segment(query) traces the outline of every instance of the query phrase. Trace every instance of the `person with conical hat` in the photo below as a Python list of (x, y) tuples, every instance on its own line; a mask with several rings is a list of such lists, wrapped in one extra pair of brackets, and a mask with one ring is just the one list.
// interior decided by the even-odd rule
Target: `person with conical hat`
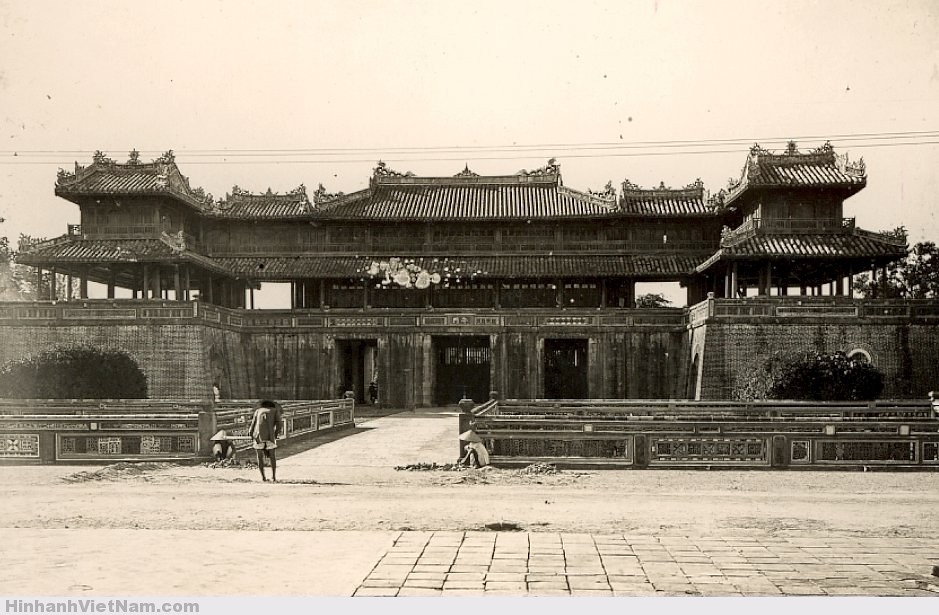
[(219, 430), (210, 440), (213, 444), (213, 455), (218, 463), (224, 460), (232, 460), (235, 456), (235, 448), (230, 438), (225, 430)]
[(460, 440), (466, 442), (464, 449), (466, 453), (464, 457), (458, 462), (461, 465), (468, 464), (470, 467), (479, 468), (490, 464), (489, 453), (484, 444), (482, 438), (471, 429), (459, 435)]
[(264, 460), (265, 456), (270, 460), (272, 479), (276, 483), (276, 451), (277, 445), (276, 441), (281, 432), (282, 413), (279, 404), (270, 400), (261, 400), (257, 406), (247, 433), (252, 437), (253, 447), (256, 451), (258, 465), (263, 481), (267, 481)]

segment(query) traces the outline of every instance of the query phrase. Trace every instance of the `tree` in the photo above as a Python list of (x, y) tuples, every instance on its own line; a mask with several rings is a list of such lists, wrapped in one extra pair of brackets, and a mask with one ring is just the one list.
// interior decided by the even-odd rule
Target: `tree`
[(782, 366), (767, 393), (769, 399), (789, 399), (831, 401), (849, 401), (874, 400), (882, 393), (884, 385), (884, 375), (867, 361), (850, 358), (843, 352), (839, 351), (832, 354), (821, 353), (802, 357), (791, 361)]
[[(36, 283), (29, 274), (28, 268), (14, 263), (16, 253), (11, 246), (8, 237), (0, 235), (0, 301), (35, 300), (37, 296)], [(29, 241), (30, 237), (20, 236), (21, 244), (24, 240)], [(4, 218), (0, 218), (0, 225), (4, 222)]]
[(886, 280), (882, 273), (875, 281), (867, 274), (862, 274), (855, 279), (854, 288), (862, 296), (870, 298), (900, 298), (919, 299), (939, 297), (939, 249), (934, 242), (927, 241), (915, 244), (906, 258), (887, 267)]
[(84, 345), (59, 347), (42, 352), (27, 359), (12, 361), (0, 368), (0, 397), (17, 399), (134, 399), (147, 397), (147, 378), (133, 358), (123, 351), (101, 349)]
[(672, 303), (662, 293), (649, 293), (641, 295), (636, 298), (636, 307), (641, 309), (644, 308), (663, 308), (667, 307)]

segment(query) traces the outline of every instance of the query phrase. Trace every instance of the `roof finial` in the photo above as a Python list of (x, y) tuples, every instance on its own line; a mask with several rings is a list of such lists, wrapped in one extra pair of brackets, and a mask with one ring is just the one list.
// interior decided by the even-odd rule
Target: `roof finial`
[(466, 162), (464, 169), (453, 177), (478, 177), (480, 175), (470, 170)]
[(787, 142), (786, 154), (790, 156), (798, 154), (797, 144), (793, 139)]

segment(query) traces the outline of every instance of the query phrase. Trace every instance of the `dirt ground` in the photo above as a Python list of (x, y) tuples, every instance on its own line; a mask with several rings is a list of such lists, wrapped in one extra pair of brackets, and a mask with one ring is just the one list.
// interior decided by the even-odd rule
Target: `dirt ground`
[(162, 464), (90, 466), (0, 467), (0, 486), (6, 495), (0, 502), (3, 528), (100, 528), (306, 530), (445, 530), (480, 529), (491, 523), (513, 524), (529, 531), (672, 533), (697, 536), (754, 532), (776, 534), (813, 532), (873, 536), (939, 536), (939, 473), (714, 471), (560, 471), (555, 474), (528, 474), (521, 470), (402, 471), (389, 467), (353, 466), (292, 467), (288, 458), (281, 461), (280, 483), (262, 483), (256, 467), (224, 468)]

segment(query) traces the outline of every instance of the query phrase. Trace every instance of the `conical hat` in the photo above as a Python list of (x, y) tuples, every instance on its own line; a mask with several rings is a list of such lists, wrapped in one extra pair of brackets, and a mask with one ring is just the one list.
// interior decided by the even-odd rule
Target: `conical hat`
[(473, 430), (469, 430), (459, 435), (459, 440), (469, 442), (482, 442), (482, 439)]
[(229, 440), (226, 430), (220, 430), (214, 435), (210, 439), (210, 441), (225, 441)]

